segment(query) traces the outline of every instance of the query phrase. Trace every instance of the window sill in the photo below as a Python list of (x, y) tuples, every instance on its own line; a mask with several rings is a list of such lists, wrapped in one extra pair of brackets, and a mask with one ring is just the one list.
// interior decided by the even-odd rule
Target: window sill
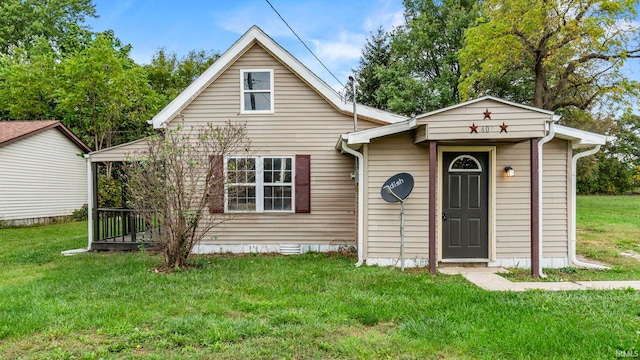
[(239, 115), (273, 115), (275, 112), (272, 110), (257, 110), (253, 111), (240, 111)]
[(278, 215), (295, 214), (295, 211), (291, 210), (273, 211), (259, 211), (261, 212), (255, 211), (229, 211), (225, 210), (225, 213), (230, 214), (242, 214), (269, 215)]

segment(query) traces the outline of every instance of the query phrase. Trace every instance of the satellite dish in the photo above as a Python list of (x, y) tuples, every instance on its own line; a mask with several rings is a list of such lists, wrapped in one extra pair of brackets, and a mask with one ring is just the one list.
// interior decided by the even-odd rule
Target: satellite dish
[(396, 202), (405, 200), (411, 192), (414, 186), (414, 180), (412, 176), (408, 173), (399, 173), (389, 178), (383, 185), (381, 189), (381, 195), (384, 200), (388, 202)]

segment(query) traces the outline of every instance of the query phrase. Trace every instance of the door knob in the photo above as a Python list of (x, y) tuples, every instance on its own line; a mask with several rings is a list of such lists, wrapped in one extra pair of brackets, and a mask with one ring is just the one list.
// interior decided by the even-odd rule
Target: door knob
[(447, 216), (446, 212), (443, 212), (442, 214), (442, 218), (443, 222), (445, 220), (447, 220)]

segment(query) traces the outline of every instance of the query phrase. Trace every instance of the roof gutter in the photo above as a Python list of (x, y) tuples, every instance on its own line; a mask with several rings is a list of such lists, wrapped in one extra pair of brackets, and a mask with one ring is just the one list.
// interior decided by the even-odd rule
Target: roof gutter
[(364, 173), (363, 168), (364, 158), (363, 154), (350, 148), (347, 144), (348, 139), (342, 138), (341, 150), (356, 157), (356, 174), (358, 195), (357, 232), (357, 248), (358, 260), (355, 266), (360, 267), (364, 261), (364, 215), (363, 217), (364, 209), (364, 189), (363, 185), (364, 179)]
[(543, 145), (553, 139), (555, 135), (555, 119), (549, 122), (549, 133), (544, 137), (539, 140), (538, 145), (538, 195), (538, 230), (539, 236), (538, 247), (539, 267), (538, 274), (542, 279), (547, 277), (543, 272), (542, 262), (543, 258), (543, 241), (544, 237), (543, 232), (543, 198), (544, 200), (543, 191)]
[(601, 145), (597, 145), (593, 148), (573, 155), (572, 160), (572, 178), (571, 193), (572, 200), (571, 213), (569, 214), (570, 220), (570, 235), (569, 248), (570, 260), (573, 265), (591, 269), (605, 270), (609, 269), (609, 267), (597, 264), (584, 262), (577, 260), (576, 251), (577, 236), (576, 235), (576, 215), (577, 211), (576, 207), (577, 175), (577, 159), (595, 154), (601, 149)]

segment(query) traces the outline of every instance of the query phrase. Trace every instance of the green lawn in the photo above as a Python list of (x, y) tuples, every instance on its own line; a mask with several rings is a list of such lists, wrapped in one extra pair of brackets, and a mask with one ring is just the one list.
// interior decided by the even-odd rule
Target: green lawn
[[(608, 280), (640, 280), (640, 260), (619, 254), (624, 253), (640, 253), (640, 196), (578, 196), (577, 201), (577, 253), (590, 259), (602, 262), (611, 267), (609, 271), (588, 270), (572, 268), (558, 269), (545, 269), (544, 271), (548, 278), (540, 281)], [(516, 281), (532, 281), (529, 270), (512, 270), (512, 274), (504, 276)]]
[[(158, 275), (152, 270), (159, 262), (158, 256), (142, 253), (96, 253), (65, 257), (59, 251), (86, 246), (86, 222), (29, 228), (0, 229), (0, 359), (180, 359), (184, 358), (271, 359), (397, 359), (606, 359), (640, 351), (640, 293), (633, 291), (602, 291), (499, 293), (483, 291), (458, 276), (431, 276), (425, 272), (373, 267), (354, 268), (355, 259), (337, 255), (206, 257), (194, 259), (198, 267), (189, 271)], [(606, 229), (606, 216), (601, 226), (594, 223), (594, 229)]]

